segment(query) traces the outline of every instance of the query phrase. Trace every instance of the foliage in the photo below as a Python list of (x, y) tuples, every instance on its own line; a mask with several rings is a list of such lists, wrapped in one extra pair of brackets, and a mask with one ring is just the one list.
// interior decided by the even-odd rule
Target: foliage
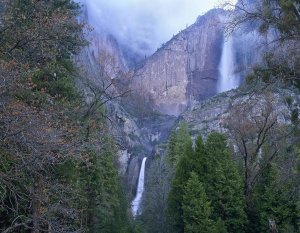
[(190, 138), (186, 138), (187, 141), (184, 146), (180, 159), (177, 164), (174, 177), (168, 199), (168, 219), (169, 225), (173, 230), (175, 232), (182, 232), (184, 227), (183, 222), (182, 216), (183, 212), (182, 211), (182, 207), (183, 189), (186, 182), (189, 178), (191, 170), (189, 169), (191, 162), (189, 159), (189, 154), (193, 151), (191, 142)]
[(2, 75), (9, 76), (11, 80), (7, 81), (5, 88), (20, 89), (36, 89), (48, 93), (52, 96), (60, 97), (73, 98), (75, 93), (72, 77), (74, 73), (74, 67), (71, 58), (72, 55), (79, 51), (80, 47), (86, 44), (83, 35), (83, 25), (79, 24), (75, 18), (79, 13), (79, 5), (71, 0), (62, 0), (58, 1), (54, 0), (48, 1), (27, 0), (23, 1), (15, 0), (12, 1), (2, 0), (1, 3), (3, 11), (0, 15), (0, 49), (2, 69), (1, 71)]
[(83, 102), (75, 86), (74, 78), (77, 74), (72, 57), (85, 44), (83, 26), (76, 19), (80, 10), (79, 5), (71, 0), (0, 0), (0, 127), (0, 232), (132, 232), (127, 213), (127, 201), (121, 187), (116, 167), (114, 141), (110, 138), (106, 120), (103, 116), (104, 111), (103, 90), (89, 103)]
[(210, 207), (210, 202), (206, 195), (205, 190), (196, 173), (192, 172), (189, 178), (185, 187), (184, 186), (183, 202), (182, 206), (183, 212), (184, 232), (188, 233), (207, 232), (213, 232), (213, 223), (210, 218), (212, 210), (211, 205)]
[(169, 214), (169, 223), (172, 227), (172, 232), (184, 232), (184, 224), (183, 219), (189, 219), (187, 210), (184, 214), (183, 204), (184, 200), (184, 188), (187, 180), (189, 180), (192, 172), (199, 177), (199, 182), (201, 182), (208, 199), (211, 203), (211, 215), (212, 225), (219, 228), (220, 232), (227, 230), (229, 232), (242, 232), (246, 223), (246, 218), (244, 210), (245, 202), (242, 191), (242, 181), (239, 176), (237, 169), (231, 160), (229, 150), (227, 146), (225, 137), (216, 133), (212, 133), (208, 138), (205, 144), (200, 136), (197, 138), (195, 150), (192, 149), (191, 143), (187, 144), (185, 149), (177, 165), (174, 178), (169, 196), (168, 206)]
[(208, 136), (205, 149), (206, 149), (207, 164), (208, 170), (204, 177), (204, 184), (206, 184), (207, 195), (209, 196), (212, 202), (214, 220), (219, 218), (223, 220), (227, 228), (228, 232), (243, 232), (246, 224), (246, 216), (244, 211), (245, 205), (245, 199), (243, 195), (243, 185), (242, 180), (237, 172), (237, 168), (233, 163), (229, 149), (227, 146), (226, 138), (224, 136), (217, 133), (212, 133)]
[(276, 227), (279, 232), (298, 232), (298, 224), (295, 220), (298, 211), (296, 206), (299, 201), (299, 181), (298, 183), (299, 176), (295, 170), (298, 163), (296, 153), (297, 144), (299, 143), (297, 113), (293, 113), (294, 107), (291, 99), (288, 106), (291, 113), (290, 119), (288, 114), (284, 115), (294, 123), (289, 126), (283, 125), (279, 122), (280, 116), (276, 109), (275, 100), (266, 92), (260, 95), (254, 94), (247, 101), (233, 106), (228, 116), (225, 120), (225, 125), (229, 130), (232, 141), (236, 149), (235, 153), (237, 158), (243, 162), (244, 184), (244, 191), (246, 202), (246, 211), (249, 222), (247, 232), (264, 232)]
[(125, 224), (127, 220), (127, 216), (126, 211), (127, 207), (122, 203), (124, 198), (118, 178), (118, 174), (115, 165), (114, 150), (110, 141), (106, 141), (104, 149), (100, 151), (101, 155), (97, 155), (95, 151), (91, 150), (83, 151), (83, 155), (84, 161), (79, 164), (76, 182), (72, 184), (80, 186), (78, 188), (82, 196), (80, 209), (85, 209), (82, 218), (87, 220), (86, 227), (90, 232), (114, 232), (127, 231), (126, 227), (130, 226)]
[(78, 24), (74, 18), (79, 12), (79, 5), (70, 0), (50, 1), (35, 1), (26, 0), (22, 1), (15, 0), (11, 1), (1, 1), (5, 10), (1, 18), (1, 52), (6, 59), (14, 59), (19, 63), (26, 63), (31, 67), (44, 67), (48, 64), (54, 62), (58, 59), (69, 58), (71, 54), (75, 53), (84, 43), (82, 35), (82, 25)]
[(294, 189), (294, 185), (291, 181), (284, 184), (278, 183), (278, 170), (275, 164), (269, 164), (259, 181), (251, 197), (252, 204), (251, 208), (250, 217), (251, 225), (256, 227), (249, 228), (249, 232), (263, 232), (268, 230), (270, 221), (276, 222), (276, 228), (282, 232), (296, 232), (299, 230), (299, 226), (297, 224), (297, 216), (299, 216), (299, 208), (297, 205), (298, 197), (292, 194), (288, 190)]
[(168, 157), (173, 165), (175, 167), (179, 160), (182, 155), (182, 151), (183, 152), (186, 145), (186, 144), (190, 143), (190, 138), (189, 133), (187, 129), (187, 126), (185, 122), (180, 122), (179, 125), (178, 129), (176, 133), (174, 132), (171, 133), (169, 142), (168, 143)]
[(71, 76), (75, 71), (70, 67), (67, 69), (63, 69), (65, 65), (72, 66), (68, 60), (66, 60), (61, 63), (68, 63), (66, 64), (60, 64), (60, 61), (58, 61), (54, 64), (49, 64), (49, 67), (45, 67), (44, 70), (39, 70), (41, 69), (36, 70), (31, 79), (33, 86), (33, 90), (36, 90), (44, 92), (49, 93), (50, 96), (57, 98), (65, 98), (69, 100), (76, 97), (76, 92), (73, 81)]
[[(299, 226), (299, 184), (298, 180), (299, 160), (292, 150), (287, 150), (288, 155), (270, 160), (269, 154), (275, 153), (267, 146), (263, 147), (264, 152), (260, 152), (261, 159), (260, 164), (261, 168), (250, 193), (244, 193), (244, 184), (246, 181), (241, 178), (237, 167), (233, 162), (227, 143), (225, 136), (218, 133), (210, 133), (205, 143), (199, 135), (195, 143), (195, 149), (193, 150), (190, 144), (186, 144), (186, 148), (181, 155), (178, 163), (175, 168), (175, 173), (168, 199), (168, 222), (170, 226), (169, 231), (172, 232), (265, 232), (276, 229), (282, 232), (299, 232)], [(256, 118), (256, 124), (260, 120)], [(281, 147), (278, 140), (278, 148)]]
[[(300, 21), (300, 4), (298, 0), (258, 0), (254, 1), (240, 0), (236, 6), (236, 8), (227, 26), (227, 30), (231, 32), (238, 29), (242, 25), (244, 26), (248, 24), (254, 25), (255, 28), (261, 33), (271, 35), (272, 41), (268, 47), (270, 48), (265, 54), (264, 59), (264, 63), (254, 69), (252, 74), (249, 75), (248, 80), (252, 83), (258, 81), (262, 81), (268, 84), (278, 81), (283, 81), (299, 88), (299, 80), (300, 74), (299, 65), (300, 59), (299, 55)], [(225, 4), (233, 6), (229, 1)]]

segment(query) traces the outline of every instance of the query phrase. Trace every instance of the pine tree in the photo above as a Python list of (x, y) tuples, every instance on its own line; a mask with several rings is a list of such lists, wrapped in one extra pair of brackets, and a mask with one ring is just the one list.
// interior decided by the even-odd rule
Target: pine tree
[(191, 163), (193, 164), (194, 168), (193, 170), (197, 173), (199, 177), (203, 178), (207, 173), (208, 170), (207, 165), (207, 158), (205, 150), (205, 145), (201, 135), (199, 134), (196, 140), (195, 145), (195, 153), (192, 154), (192, 159)]
[(171, 217), (170, 223), (173, 227), (173, 232), (184, 232), (183, 213), (183, 192), (186, 181), (190, 178), (191, 172), (194, 172), (199, 178), (203, 186), (207, 196), (211, 200), (212, 210), (211, 218), (212, 216), (213, 224), (219, 232), (233, 232), (243, 232), (246, 224), (246, 216), (244, 211), (245, 203), (242, 186), (242, 181), (230, 156), (230, 151), (226, 144), (226, 138), (222, 135), (217, 133), (213, 133), (208, 136), (207, 143), (204, 144), (201, 136), (197, 137), (195, 151), (193, 151), (191, 141), (185, 149), (185, 154), (179, 161), (177, 165), (174, 179), (169, 197), (169, 213)]
[(225, 136), (218, 133), (213, 133), (208, 136), (206, 147), (206, 163), (204, 166), (208, 168), (202, 179), (204, 183), (206, 192), (212, 203), (213, 211), (212, 215), (214, 220), (220, 219), (223, 220), (227, 228), (228, 232), (243, 232), (246, 224), (246, 216), (244, 211), (245, 201), (242, 190), (242, 181), (238, 173), (237, 169), (232, 160)]
[(87, 161), (81, 165), (79, 180), (83, 197), (84, 195), (82, 206), (88, 209), (86, 211), (87, 227), (90, 232), (101, 232), (106, 233), (114, 232), (116, 233), (121, 231), (126, 232), (128, 227), (126, 210), (127, 208), (125, 201), (118, 178), (118, 173), (115, 164), (115, 150), (114, 145), (110, 138), (106, 137), (103, 141), (103, 148), (99, 151), (90, 149), (84, 152), (83, 156)]
[(193, 152), (192, 143), (190, 137), (188, 137), (184, 146), (182, 154), (180, 158), (176, 167), (174, 181), (173, 179), (171, 190), (168, 197), (168, 223), (170, 228), (172, 232), (183, 232), (184, 228), (182, 215), (183, 215), (182, 207), (183, 195), (183, 191), (185, 183), (189, 179), (192, 168), (191, 164), (190, 157)]
[(175, 155), (176, 151), (175, 153), (175, 149), (177, 142), (177, 135), (176, 131), (172, 130), (169, 137), (168, 141), (167, 150), (167, 157), (169, 161), (170, 161), (172, 165), (173, 164), (175, 163), (175, 157), (176, 157)]
[(177, 133), (176, 141), (174, 149), (174, 154), (170, 156), (174, 157), (172, 159), (174, 167), (176, 167), (176, 166), (184, 152), (186, 148), (186, 144), (189, 144), (190, 142), (190, 136), (188, 131), (187, 126), (185, 122), (181, 122), (180, 121), (179, 126)]
[(191, 172), (190, 177), (187, 182), (184, 188), (183, 201), (182, 207), (183, 211), (184, 233), (194, 233), (203, 232), (207, 233), (214, 232), (213, 227), (213, 222), (210, 218), (212, 210), (210, 205), (210, 201), (206, 195), (205, 190), (203, 185), (200, 181), (198, 176), (195, 172)]
[(252, 201), (253, 207), (250, 218), (250, 228), (254, 228), (257, 231), (261, 232), (265, 232), (269, 231), (269, 223), (272, 222), (278, 231), (283, 232), (296, 232), (300, 229), (294, 221), (299, 215), (299, 208), (297, 208), (297, 200), (292, 196), (290, 196), (288, 192), (291, 190), (290, 184), (281, 184), (280, 187), (277, 181), (277, 170), (276, 165), (271, 163), (267, 167), (264, 171), (260, 179), (258, 185), (254, 189), (252, 196)]

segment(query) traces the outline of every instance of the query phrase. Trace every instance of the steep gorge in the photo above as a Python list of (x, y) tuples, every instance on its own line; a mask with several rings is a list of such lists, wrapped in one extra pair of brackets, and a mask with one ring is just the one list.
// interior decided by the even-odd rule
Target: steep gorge
[[(229, 38), (225, 36), (225, 25), (231, 12), (220, 9), (214, 9), (197, 19), (196, 23), (182, 31), (161, 47), (151, 56), (143, 61), (136, 70), (130, 71), (128, 68), (131, 61), (126, 60), (121, 48), (117, 41), (111, 35), (97, 31), (91, 34), (91, 44), (77, 59), (78, 63), (85, 67), (85, 75), (90, 76), (91, 81), (96, 85), (101, 85), (104, 77), (98, 74), (107, 74), (105, 82), (114, 84), (112, 90), (115, 95), (130, 90), (129, 97), (113, 100), (107, 104), (107, 111), (112, 120), (111, 129), (119, 145), (119, 158), (120, 172), (125, 179), (129, 193), (135, 193), (141, 163), (144, 156), (149, 156), (160, 152), (160, 145), (166, 143), (169, 131), (176, 124), (178, 117), (187, 121), (190, 125), (192, 132), (196, 130), (203, 132), (215, 130), (224, 132), (219, 120), (229, 109), (232, 99), (239, 99), (233, 91), (210, 100), (206, 100), (217, 94), (237, 86), (245, 81), (245, 76), (257, 63), (261, 62), (263, 53), (267, 48), (272, 35), (268, 34), (264, 36), (260, 35), (254, 27), (247, 25), (234, 33)], [(85, 16), (88, 20), (88, 11)], [(217, 99), (218, 105), (213, 101)], [(202, 109), (203, 105), (208, 107)], [(143, 109), (142, 112), (136, 111)]]
[(164, 114), (177, 116), (195, 101), (200, 101), (213, 95), (216, 93), (216, 85), (219, 73), (218, 68), (222, 47), (224, 25), (222, 23), (222, 16), (225, 13), (221, 10), (213, 10), (198, 19), (196, 23), (175, 36), (146, 61), (144, 66), (137, 70), (130, 86), (135, 92), (144, 93), (152, 102), (154, 110)]
[[(233, 10), (215, 9), (198, 18), (196, 23), (175, 35), (154, 53), (155, 48), (165, 39), (157, 35), (164, 31), (169, 36), (171, 31), (178, 31), (179, 23), (175, 30), (166, 31), (167, 21), (177, 21), (169, 13), (179, 16), (176, 11), (171, 11), (172, 6), (178, 9), (187, 4), (190, 11), (199, 9), (186, 1), (177, 4), (172, 0), (164, 7), (168, 9), (167, 20), (156, 19), (167, 0), (146, 0), (105, 1), (105, 0), (2, 0), (3, 6), (0, 11), (0, 232), (116, 232), (128, 233), (239, 232), (239, 233), (274, 232), (293, 233), (300, 232), (300, 4), (298, 0), (276, 1), (255, 0), (256, 7), (252, 13), (238, 6)], [(251, 0), (239, 0), (237, 4), (252, 4)], [(227, 33), (231, 26), (235, 27), (231, 34)], [(208, 2), (198, 1), (199, 4), (207, 4)]]

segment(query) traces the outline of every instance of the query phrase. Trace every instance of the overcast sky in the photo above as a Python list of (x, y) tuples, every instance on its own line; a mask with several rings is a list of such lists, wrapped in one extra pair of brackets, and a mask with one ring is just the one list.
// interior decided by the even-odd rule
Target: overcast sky
[(110, 33), (117, 38), (120, 42), (131, 46), (133, 50), (149, 55), (153, 52), (165, 42), (172, 38), (173, 35), (195, 22), (198, 16), (219, 5), (223, 0), (85, 0), (88, 8), (90, 20), (91, 23), (96, 30), (104, 30)]

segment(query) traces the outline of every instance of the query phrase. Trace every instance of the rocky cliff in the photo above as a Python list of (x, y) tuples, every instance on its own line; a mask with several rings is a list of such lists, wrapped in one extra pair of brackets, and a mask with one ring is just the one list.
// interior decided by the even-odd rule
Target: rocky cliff
[(224, 23), (223, 25), (222, 20), (223, 10), (213, 10), (199, 18), (195, 24), (189, 27), (175, 36), (146, 61), (143, 67), (136, 71), (136, 74), (130, 85), (131, 89), (138, 93), (143, 93), (148, 96), (148, 99), (152, 101), (154, 109), (162, 113), (172, 115), (178, 115), (184, 111), (188, 105), (195, 101), (200, 101), (213, 95), (216, 93), (216, 85), (219, 73), (218, 67), (222, 50)]
[[(293, 111), (300, 112), (300, 96), (297, 90), (281, 87), (273, 87), (268, 90), (256, 93), (247, 91), (243, 89), (239, 89), (226, 92), (217, 95), (207, 100), (195, 105), (183, 114), (180, 118), (187, 122), (192, 138), (194, 138), (199, 134), (205, 137), (209, 133), (214, 131), (227, 134), (228, 130), (226, 125), (228, 120), (240, 117), (231, 113), (238, 107), (244, 106), (254, 101), (255, 105), (254, 112), (245, 114), (249, 117), (256, 118), (263, 116), (264, 112), (262, 105), (265, 105), (267, 100), (272, 108), (272, 110), (276, 116), (278, 125), (290, 125), (292, 113)], [(235, 119), (238, 120), (245, 120), (243, 119)]]
[[(136, 184), (138, 177), (141, 161), (143, 157), (151, 155), (156, 144), (161, 143), (167, 140), (169, 131), (173, 125), (176, 119), (175, 117), (157, 114), (146, 118), (140, 118), (128, 112), (120, 98), (114, 98), (120, 94), (120, 91), (112, 84), (106, 91), (107, 95), (112, 97), (113, 99), (106, 103), (106, 113), (108, 117), (107, 121), (110, 127), (110, 131), (114, 138), (118, 147), (118, 158), (119, 172), (125, 183), (129, 193), (134, 193)], [(84, 93), (88, 103), (94, 101), (95, 95), (94, 91), (100, 93), (103, 89), (103, 84), (106, 88), (112, 83), (114, 83), (114, 75), (120, 75), (120, 73), (115, 74), (114, 66), (107, 66), (103, 67), (102, 64), (94, 53), (96, 47), (87, 47), (75, 58), (78, 66), (80, 69), (80, 76), (85, 78), (78, 79), (78, 86)], [(98, 56), (101, 57), (102, 53)]]
[[(243, 80), (246, 73), (250, 71), (253, 65), (262, 60), (261, 54), (267, 46), (268, 36), (260, 36), (256, 30), (250, 25), (241, 29), (231, 36), (232, 43), (231, 48), (233, 56), (227, 57), (222, 56), (225, 41), (229, 38), (225, 38), (225, 24), (229, 13), (221, 9), (215, 9), (198, 18), (196, 23), (177, 34), (150, 57), (146, 59), (141, 67), (133, 71), (134, 75), (124, 75), (129, 71), (124, 53), (118, 42), (106, 32), (93, 31), (89, 36), (90, 45), (76, 57), (77, 64), (81, 67), (82, 74), (94, 85), (99, 87), (113, 83), (109, 91), (113, 95), (117, 95), (127, 90), (131, 90), (131, 98), (117, 99), (108, 103), (106, 107), (111, 120), (111, 131), (114, 135), (119, 146), (119, 157), (120, 173), (126, 177), (129, 189), (133, 190), (137, 179), (140, 163), (143, 157), (153, 154), (157, 144), (167, 141), (168, 133), (176, 121), (176, 117), (183, 113), (182, 118), (190, 123), (192, 132), (197, 131), (205, 132), (213, 130), (223, 131), (221, 120), (235, 100), (242, 100), (235, 91), (220, 95), (202, 103), (201, 102), (216, 94), (220, 75), (223, 71), (220, 67), (221, 59), (231, 59), (232, 68), (235, 78)], [(84, 9), (83, 20), (88, 21), (88, 12)]]
[(122, 79), (127, 79), (128, 69), (124, 57), (117, 42), (112, 36), (105, 34), (100, 34), (94, 31), (90, 33), (88, 37), (90, 44), (86, 47), (74, 58), (80, 71), (80, 77), (77, 81), (77, 85), (84, 93), (88, 103), (94, 100), (95, 94), (99, 93), (105, 89), (105, 98), (112, 98), (112, 100), (106, 103), (106, 112), (109, 120), (107, 121), (110, 127), (110, 130), (118, 146), (118, 154), (119, 172), (125, 183), (129, 192), (134, 193), (142, 158), (151, 155), (154, 151), (155, 145), (166, 141), (168, 137), (168, 133), (174, 124), (176, 118), (171, 116), (157, 114), (145, 117), (137, 116), (128, 111), (126, 107), (127, 103), (120, 98), (113, 98), (121, 94), (128, 89), (124, 87), (118, 89), (116, 83), (122, 83)]
[[(194, 104), (206, 99), (216, 94), (219, 90), (220, 80), (223, 70), (219, 68), (222, 62), (221, 59), (231, 60), (232, 67), (228, 68), (233, 74), (223, 74), (223, 76), (230, 75), (236, 79), (235, 83), (241, 83), (245, 78), (246, 74), (250, 72), (254, 65), (262, 61), (262, 55), (267, 49), (274, 35), (270, 34), (261, 35), (252, 24), (245, 25), (228, 37), (226, 37), (225, 27), (230, 17), (237, 12), (233, 11), (225, 11), (221, 9), (214, 9), (204, 15), (199, 17), (195, 23), (191, 26), (182, 31), (166, 43), (151, 56), (143, 62), (135, 72), (132, 79), (118, 77), (121, 84), (118, 86), (120, 91), (127, 89), (132, 90), (133, 102), (137, 99), (141, 100), (143, 104), (135, 103), (136, 107), (147, 106), (146, 108), (164, 114), (178, 116), (186, 109)], [(133, 60), (128, 56), (131, 52), (119, 45), (117, 41), (110, 35), (106, 32), (102, 32), (97, 29), (92, 32), (89, 37), (91, 42), (89, 49), (81, 58), (87, 58), (91, 60), (90, 64), (95, 63), (105, 66), (106, 71), (110, 77), (116, 78), (119, 73), (115, 71), (128, 71), (128, 64), (135, 63), (134, 58)], [(231, 40), (230, 57), (224, 55), (225, 50), (224, 47), (227, 40)], [(85, 8), (84, 13), (87, 23), (89, 19), (89, 14)]]
[[(164, 114), (179, 116), (188, 107), (194, 104), (202, 101), (214, 95), (218, 92), (218, 86), (223, 70), (220, 69), (221, 59), (232, 60), (228, 63), (233, 65), (227, 69), (231, 70), (232, 74), (223, 74), (223, 76), (230, 75), (236, 80), (237, 85), (243, 82), (246, 75), (251, 71), (254, 66), (262, 61), (262, 54), (267, 50), (274, 35), (270, 33), (262, 36), (251, 24), (243, 26), (233, 34), (226, 35), (225, 28), (233, 12), (225, 11), (221, 9), (214, 9), (197, 19), (196, 23), (184, 30), (175, 36), (148, 59), (144, 63), (143, 67), (137, 70), (133, 79), (130, 84), (130, 89), (134, 90), (137, 96), (142, 94), (144, 99), (152, 109)], [(224, 47), (229, 39), (231, 42), (231, 47), (226, 49)], [(223, 56), (221, 55), (229, 49), (231, 50), (230, 57), (226, 54)]]

